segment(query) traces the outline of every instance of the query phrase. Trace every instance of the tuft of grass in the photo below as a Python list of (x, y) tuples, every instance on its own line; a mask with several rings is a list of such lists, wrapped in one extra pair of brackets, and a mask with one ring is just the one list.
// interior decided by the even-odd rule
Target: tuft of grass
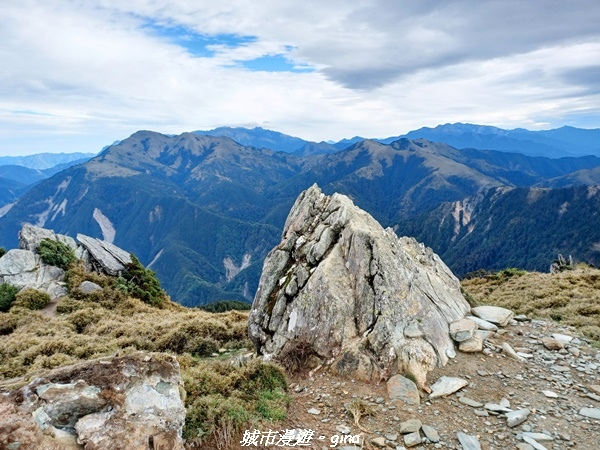
[(575, 326), (586, 336), (596, 340), (600, 340), (600, 295), (600, 270), (578, 264), (575, 269), (554, 274), (548, 274), (532, 272), (508, 277), (494, 277), (474, 278), (462, 281), (462, 286), (465, 292), (473, 298), (477, 303), (500, 306), (513, 310), (518, 314), (525, 314), (533, 318), (551, 319), (566, 325)]
[(50, 296), (45, 292), (30, 288), (22, 290), (16, 294), (14, 304), (15, 307), (26, 308), (30, 310), (38, 310), (42, 309), (48, 305), (51, 301)]

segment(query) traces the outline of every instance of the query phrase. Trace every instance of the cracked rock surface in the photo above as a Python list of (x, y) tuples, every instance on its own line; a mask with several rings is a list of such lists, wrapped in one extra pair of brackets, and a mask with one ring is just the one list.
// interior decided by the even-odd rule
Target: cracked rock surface
[(348, 197), (338, 194), (326, 196), (315, 184), (298, 197), (286, 221), (281, 243), (267, 256), (249, 320), (249, 333), (259, 352), (265, 355), (278, 356), (296, 352), (300, 348), (316, 356), (336, 374), (363, 380), (382, 380), (396, 373), (411, 374), (423, 388), (427, 372), (438, 366), (444, 366), (455, 354), (454, 344), (449, 334), (449, 324), (464, 317), (470, 308), (461, 293), (459, 281), (433, 251), (411, 238), (398, 238), (391, 229), (385, 229), (370, 215), (354, 205)]

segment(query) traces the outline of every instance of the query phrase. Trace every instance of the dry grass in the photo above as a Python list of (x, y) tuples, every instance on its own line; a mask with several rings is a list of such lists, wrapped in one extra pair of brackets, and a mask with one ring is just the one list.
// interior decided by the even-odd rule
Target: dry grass
[(575, 270), (561, 272), (557, 274), (529, 273), (507, 278), (478, 278), (462, 281), (462, 287), (479, 304), (495, 305), (508, 308), (519, 314), (525, 314), (533, 318), (551, 319), (563, 324), (575, 326), (586, 336), (596, 340), (600, 340), (600, 270), (579, 265)]

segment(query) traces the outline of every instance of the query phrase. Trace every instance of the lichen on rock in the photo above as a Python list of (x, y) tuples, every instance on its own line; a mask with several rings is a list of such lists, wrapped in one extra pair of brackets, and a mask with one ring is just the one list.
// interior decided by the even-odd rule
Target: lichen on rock
[(326, 362), (332, 372), (359, 379), (379, 381), (397, 373), (410, 374), (424, 388), (426, 373), (437, 365), (442, 366), (456, 353), (449, 332), (449, 323), (464, 317), (469, 307), (461, 293), (459, 281), (433, 251), (409, 237), (398, 238), (392, 229), (385, 229), (370, 215), (354, 205), (348, 197), (338, 194), (326, 196), (314, 185), (298, 197), (286, 221), (281, 242), (267, 256), (249, 319), (249, 334), (260, 353), (274, 357), (284, 355), (300, 343), (311, 348), (314, 354)]

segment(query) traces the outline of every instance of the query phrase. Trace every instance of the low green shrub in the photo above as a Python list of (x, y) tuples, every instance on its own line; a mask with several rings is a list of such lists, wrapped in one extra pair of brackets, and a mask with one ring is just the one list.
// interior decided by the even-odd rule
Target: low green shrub
[(7, 283), (2, 283), (0, 286), (0, 311), (4, 312), (8, 311), (14, 302), (18, 292), (18, 288)]
[(16, 298), (14, 302), (15, 306), (19, 306), (31, 310), (38, 310), (42, 309), (48, 305), (51, 300), (50, 296), (46, 293), (35, 289), (28, 288), (21, 291), (17, 293)]
[(161, 306), (167, 297), (165, 292), (161, 287), (160, 283), (154, 271), (147, 269), (141, 264), (135, 255), (131, 254), (131, 258), (132, 262), (127, 265), (126, 270), (116, 281), (117, 288), (142, 301), (153, 306)]
[(58, 267), (64, 270), (68, 270), (71, 264), (75, 262), (76, 258), (72, 249), (64, 243), (46, 238), (40, 242), (39, 253), (41, 258), (44, 263)]

